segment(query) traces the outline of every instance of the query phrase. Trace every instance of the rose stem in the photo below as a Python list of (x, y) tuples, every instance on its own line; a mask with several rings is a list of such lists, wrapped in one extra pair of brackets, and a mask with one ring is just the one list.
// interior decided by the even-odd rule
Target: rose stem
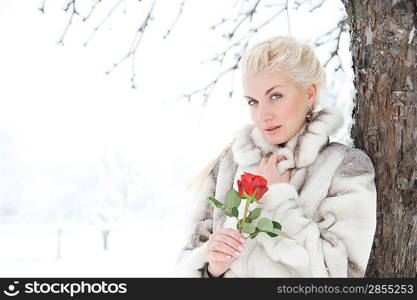
[[(257, 192), (258, 188), (256, 188), (253, 194), (253, 195), (248, 198), (247, 199), (245, 208), (243, 218), (241, 229), (242, 231), (243, 229), (243, 227), (246, 221), (246, 220), (248, 209), (252, 199), (254, 198)], [(241, 231), (240, 232), (241, 234)]]

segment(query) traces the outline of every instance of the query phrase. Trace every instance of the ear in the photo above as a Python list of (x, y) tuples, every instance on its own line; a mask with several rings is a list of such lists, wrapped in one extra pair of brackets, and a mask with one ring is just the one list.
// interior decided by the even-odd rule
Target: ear
[(307, 100), (309, 105), (313, 107), (315, 103), (317, 94), (317, 88), (316, 84), (311, 84), (307, 91)]

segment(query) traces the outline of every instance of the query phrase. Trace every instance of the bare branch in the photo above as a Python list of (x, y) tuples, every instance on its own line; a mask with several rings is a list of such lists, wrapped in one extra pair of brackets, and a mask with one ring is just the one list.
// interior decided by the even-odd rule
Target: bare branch
[(310, 1), (311, 0), (305, 0), (303, 1), (294, 1), (294, 9), (298, 10), (300, 6), (301, 6), (306, 3)]
[[(116, 9), (124, 0), (119, 0), (110, 10), (107, 14), (102, 20), (93, 30), (93, 31), (84, 44), (85, 48), (86, 47), (98, 31), (108, 19), (109, 19)], [(99, 0), (98, 2), (100, 2)], [(94, 7), (95, 9), (95, 6)]]
[(206, 104), (216, 85), (219, 80), (225, 75), (232, 71), (236, 70), (238, 67), (238, 62), (237, 62), (219, 74), (205, 86), (201, 88), (195, 90), (187, 94), (184, 94), (183, 97), (187, 98), (189, 102), (191, 101), (191, 97), (194, 95), (199, 94), (203, 96), (204, 98), (204, 104)]
[(289, 0), (287, 0), (285, 6), (287, 17), (287, 22), (288, 34), (291, 35), (290, 17), (289, 16), (288, 1)]
[(168, 29), (166, 33), (163, 37), (165, 39), (167, 38), (177, 23), (179, 19), (183, 12), (183, 10), (185, 3), (186, 0), (182, 0), (178, 13), (173, 23), (169, 29)]
[[(261, 30), (264, 27), (271, 22), (281, 14), (286, 8), (287, 7), (285, 7), (273, 14), (272, 16), (256, 27), (253, 27), (248, 30), (244, 35), (237, 40), (231, 43), (223, 50), (211, 58), (202, 62), (203, 64), (210, 61), (222, 63), (225, 57), (232, 49), (237, 47), (242, 44), (242, 42), (248, 43), (251, 38), (252, 38), (254, 34)], [(243, 53), (242, 51), (238, 51), (239, 53)]]
[[(299, 2), (300, 1), (295, 1), (294, 4), (295, 6), (293, 7), (297, 10), (298, 10), (300, 6), (304, 5), (306, 3), (311, 3), (311, 0), (306, 0)], [(313, 12), (315, 10), (320, 8), (327, 0), (322, 0), (322, 1), (315, 5), (309, 8), (309, 12)]]
[(84, 22), (88, 19), (89, 19), (92, 14), (93, 13), (95, 9), (99, 2), (100, 4), (101, 0), (95, 0), (95, 3), (94, 1), (89, 12), (82, 20)]
[(343, 69), (343, 68), (340, 57), (338, 54), (340, 46), (340, 38), (342, 31), (341, 29), (336, 39), (336, 41), (337, 41), (335, 49), (330, 53), (330, 57), (328, 59), (323, 65), (323, 67), (326, 67), (331, 60), (335, 57), (338, 59), (338, 63), (335, 68), (335, 72), (336, 72), (340, 69), (344, 70)]
[(67, 12), (71, 6), (73, 6), (73, 10), (75, 10), (75, 1), (77, 0), (69, 0), (64, 8), (64, 12), (65, 11)]
[[(232, 85), (230, 90), (229, 91), (229, 97), (231, 98), (233, 95), (234, 90), (233, 87), (233, 83), (235, 72), (238, 68), (239, 62), (242, 56), (241, 55), (237, 55), (236, 57), (235, 55), (235, 61), (233, 65), (229, 67), (224, 70), (217, 76), (203, 87), (195, 90), (193, 92), (186, 94), (183, 95), (183, 98), (187, 98), (189, 102), (191, 101), (191, 97), (199, 94), (203, 96), (204, 98), (204, 104), (206, 104), (219, 80), (224, 76), (229, 73), (232, 72)], [(246, 51), (247, 48), (249, 43), (249, 38), (244, 44), (242, 48), (242, 53)]]
[(317, 9), (321, 7), (323, 4), (324, 2), (325, 4), (326, 0), (322, 0), (320, 3), (314, 6), (309, 9), (309, 12), (312, 12)]
[(132, 73), (131, 80), (131, 84), (132, 88), (136, 88), (135, 79), (136, 76), (135, 71), (135, 66), (136, 58), (135, 58), (137, 51), (139, 45), (143, 37), (145, 31), (150, 21), (153, 17), (153, 11), (157, 0), (153, 0), (153, 2), (144, 20), (136, 30), (134, 38), (129, 50), (118, 62), (114, 63), (112, 67), (104, 74), (108, 75), (109, 74), (122, 63), (128, 58), (132, 58), (131, 65)]
[(234, 87), (235, 75), (236, 69), (234, 69), (230, 72), (232, 72), (231, 77), (231, 85), (228, 95), (229, 95), (229, 99), (231, 99), (233, 97), (234, 91)]
[[(233, 6), (235, 10), (232, 17), (223, 17), (218, 23), (211, 26), (210, 29), (215, 30), (224, 25), (229, 28), (222, 35), (227, 41), (226, 47), (212, 57), (202, 62), (219, 63), (221, 66), (227, 60), (228, 67), (222, 68), (218, 75), (204, 86), (184, 95), (190, 101), (192, 96), (199, 94), (203, 96), (206, 103), (213, 91), (219, 81), (223, 79), (226, 74), (231, 73), (231, 79), (232, 87), (229, 93), (229, 97), (233, 97), (233, 88), (234, 78), (240, 59), (246, 51), (250, 42), (254, 36), (266, 26), (272, 22), (285, 11), (288, 25), (288, 34), (291, 35), (291, 29), (289, 0), (284, 0), (277, 2), (269, 2), (263, 6), (260, 5), (268, 1), (265, 0), (237, 0)], [(136, 88), (136, 55), (145, 32), (154, 16), (154, 8), (157, 0), (149, 0), (151, 5), (145, 17), (141, 22), (136, 29), (128, 51), (116, 62), (107, 70), (105, 74), (109, 74), (112, 72), (126, 60), (130, 60), (131, 76), (130, 80), (132, 88)], [(342, 32), (348, 31), (344, 19), (333, 28), (314, 41), (314, 47), (319, 47), (325, 44), (334, 42), (334, 46), (330, 52), (330, 56), (323, 65), (325, 67), (336, 57), (339, 63), (335, 68), (335, 70), (343, 69), (339, 55), (340, 40)], [(92, 31), (83, 46), (87, 46), (96, 34), (111, 17), (124, 1), (123, 13), (126, 13), (127, 7), (127, 0), (113, 0), (115, 4), (110, 9), (106, 15)], [(62, 44), (75, 15), (79, 15), (76, 8), (81, 3), (76, 0), (66, 0), (64, 10), (68, 15), (68, 21), (64, 31), (58, 43)], [(163, 37), (165, 39), (170, 35), (177, 24), (183, 13), (186, 0), (181, 0), (177, 13), (172, 24), (167, 30)], [(83, 22), (87, 21), (97, 10), (98, 5), (105, 2), (101, 0), (90, 0), (91, 8), (88, 12), (82, 19)], [(311, 12), (322, 7), (326, 0), (316, 1), (314, 5), (308, 9)], [(300, 6), (312, 2), (309, 0), (294, 0), (294, 6), (297, 10)], [(262, 15), (262, 9), (268, 13), (273, 12), (266, 18), (264, 17), (255, 24), (254, 19)], [(42, 0), (39, 10), (44, 13), (45, 4), (46, 0)]]
[[(284, 5), (274, 5), (282, 8), (258, 26), (250, 28), (244, 35), (232, 42), (224, 49), (208, 60), (203, 61), (203, 63), (212, 62), (217, 62), (222, 64), (226, 56), (230, 55), (231, 52), (235, 52), (235, 64), (232, 66), (237, 66), (250, 41), (255, 34), (281, 14), (285, 10), (287, 15), (288, 29), (289, 36), (291, 32), (289, 13), (289, 1), (287, 0)], [(318, 38), (314, 44), (316, 48), (335, 39), (336, 43), (335, 48), (330, 52), (330, 57), (323, 65), (325, 68), (334, 57), (338, 59), (339, 64), (335, 66), (335, 71), (343, 68), (339, 54), (340, 40), (342, 32), (346, 31), (345, 22), (343, 19), (335, 27)], [(212, 91), (220, 79), (229, 72), (233, 72), (232, 77), (234, 76), (235, 68), (231, 68), (229, 67), (220, 73), (219, 76), (212, 80), (202, 88), (196, 90), (191, 93), (184, 95), (190, 101), (191, 96), (198, 94), (202, 94), (206, 103)], [(240, 8), (238, 16), (233, 19), (235, 26), (228, 34), (222, 35), (229, 39), (233, 38), (238, 28), (255, 13), (260, 1), (257, 1), (253, 8), (242, 14), (242, 8)], [(320, 8), (326, 0), (324, 0), (311, 8), (310, 11)], [(296, 2), (297, 7), (307, 2), (307, 0), (302, 2)], [(233, 89), (228, 93), (230, 98), (233, 94)], [(223, 18), (221, 24), (226, 23), (226, 18)], [(210, 27), (215, 29), (218, 25)], [(333, 36), (337, 33), (336, 37)], [(237, 49), (241, 51), (236, 51)]]
[[(205, 63), (209, 61), (222, 63), (224, 59), (233, 49), (238, 50), (235, 51), (234, 62), (231, 67), (229, 67), (222, 71), (218, 76), (203, 87), (196, 90), (188, 94), (182, 95), (190, 101), (192, 96), (197, 94), (201, 94), (204, 98), (204, 103), (206, 103), (211, 95), (212, 91), (215, 87), (220, 79), (229, 72), (233, 72), (232, 77), (234, 73), (234, 71), (238, 68), (238, 64), (241, 58), (246, 51), (250, 41), (256, 33), (270, 23), (276, 18), (285, 10), (288, 8), (286, 6), (276, 12), (257, 26), (251, 28), (241, 37), (235, 41), (231, 43), (223, 50), (210, 59), (202, 62)], [(229, 91), (230, 98), (233, 94), (233, 90)], [(258, 1), (255, 6), (259, 5)]]
[(127, 2), (128, 1), (124, 0), (124, 3), (123, 14), (126, 14), (127, 8)]
[[(76, 12), (75, 1), (77, 0), (72, 0), (68, 1), (64, 9), (65, 12), (69, 12), (70, 15), (66, 26), (62, 35), (61, 36), (60, 40), (57, 43), (61, 45), (64, 45), (63, 41), (65, 37), (72, 22), (74, 15), (78, 14), (77, 10)], [(69, 9), (72, 8), (71, 10)]]
[(215, 29), (228, 21), (226, 18), (222, 18), (219, 22), (209, 27), (211, 28), (208, 29), (215, 30), (217, 30)]
[(45, 5), (46, 0), (42, 0), (40, 5), (38, 9), (39, 10), (43, 13), (44, 13)]
[(247, 1), (247, 0), (243, 1), (237, 1), (235, 2), (240, 3), (239, 9), (236, 17), (234, 21), (237, 21), (237, 17), (240, 16), (244, 6)]
[[(330, 57), (323, 63), (323, 67), (326, 67), (333, 58), (335, 57), (338, 59), (338, 63), (335, 68), (335, 71), (337, 71), (341, 68), (344, 72), (343, 68), (340, 57), (339, 58), (340, 40), (342, 32), (346, 32), (347, 31), (345, 20), (340, 20), (335, 27), (330, 30), (318, 38), (314, 43), (314, 47), (319, 47), (332, 41), (333, 41), (337, 42), (334, 48), (330, 53)], [(334, 37), (334, 33), (336, 33), (336, 37)]]
[(244, 22), (245, 21), (248, 19), (247, 16), (243, 16), (240, 20), (240, 21), (237, 22), (235, 28), (231, 31), (228, 33), (224, 33), (223, 36), (224, 37), (230, 40), (231, 39), (233, 38), (237, 30)]
[[(236, 22), (236, 24), (234, 28), (228, 33), (223, 34), (223, 38), (224, 37), (230, 40), (233, 38), (236, 32), (241, 26), (245, 21), (249, 21), (249, 23), (252, 21), (253, 17), (256, 12), (261, 0), (257, 0), (251, 8), (247, 11), (243, 13), (242, 13), (240, 8), (239, 14), (235, 17), (234, 22)], [(241, 18), (238, 22), (239, 17), (241, 17)]]

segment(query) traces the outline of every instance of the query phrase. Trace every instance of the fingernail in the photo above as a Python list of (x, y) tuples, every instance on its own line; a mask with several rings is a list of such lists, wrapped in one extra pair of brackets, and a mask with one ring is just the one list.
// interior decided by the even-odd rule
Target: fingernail
[(229, 255), (225, 257), (228, 259), (230, 259), (232, 257)]
[(240, 253), (236, 251), (235, 254), (237, 256), (241, 255), (240, 254)]
[(243, 250), (243, 247), (242, 246), (238, 246), (238, 250), (241, 251)]

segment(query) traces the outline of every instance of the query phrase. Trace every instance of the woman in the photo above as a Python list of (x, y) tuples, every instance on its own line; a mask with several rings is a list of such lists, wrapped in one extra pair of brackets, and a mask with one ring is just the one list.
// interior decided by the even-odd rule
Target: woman
[[(329, 136), (342, 125), (343, 117), (336, 108), (328, 108), (314, 112), (318, 104), (319, 94), (326, 81), (325, 73), (311, 47), (287, 36), (278, 36), (262, 42), (250, 49), (241, 60), (245, 98), (248, 104), (253, 123), (246, 126), (238, 133), (229, 147), (205, 169), (191, 219), (189, 241), (179, 254), (176, 269), (178, 276), (195, 277), (363, 277), (365, 272), (371, 249), (376, 226), (376, 195), (373, 163), (363, 151), (329, 140)], [(223, 201), (227, 192), (234, 187), (237, 191), (237, 180), (245, 172), (261, 175), (268, 180), (268, 190), (262, 199), (262, 216), (280, 222), (284, 231), (294, 238), (294, 240), (278, 237), (272, 238), (262, 232), (254, 239), (247, 239), (236, 230), (236, 219), (225, 217), (222, 211), (213, 208), (206, 199), (211, 196)]]

